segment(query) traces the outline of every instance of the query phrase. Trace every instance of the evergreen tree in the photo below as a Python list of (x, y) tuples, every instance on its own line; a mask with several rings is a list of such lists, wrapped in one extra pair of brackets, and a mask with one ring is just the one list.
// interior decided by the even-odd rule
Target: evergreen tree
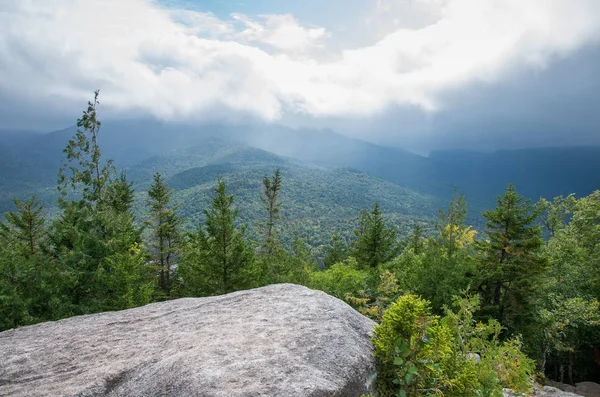
[(359, 218), (359, 228), (355, 231), (356, 239), (353, 245), (352, 253), (360, 265), (369, 267), (373, 267), (391, 260), (398, 255), (399, 248), (398, 246), (396, 232), (393, 228), (386, 227), (379, 205), (375, 204), (371, 212), (365, 210), (361, 211)]
[(324, 259), (323, 268), (326, 269), (337, 263), (344, 261), (348, 256), (348, 249), (346, 245), (337, 232), (332, 235), (332, 239), (329, 248), (326, 253)]
[(169, 296), (171, 288), (171, 276), (174, 269), (175, 255), (180, 247), (180, 231), (181, 221), (176, 212), (178, 206), (171, 206), (172, 192), (165, 182), (161, 174), (157, 172), (154, 176), (153, 184), (149, 187), (147, 204), (150, 210), (150, 215), (151, 219), (148, 222), (152, 232), (151, 250), (153, 259), (158, 268), (159, 284), (164, 293)]
[(280, 170), (276, 169), (272, 177), (264, 176), (263, 181), (263, 192), (260, 198), (266, 212), (266, 220), (258, 224), (258, 233), (262, 236), (262, 240), (259, 244), (258, 249), (258, 256), (254, 262), (255, 268), (255, 276), (256, 286), (266, 285), (281, 282), (286, 271), (285, 267), (289, 256), (285, 250), (278, 236), (278, 222), (281, 218), (280, 211), (281, 204), (278, 200), (281, 189), (282, 180)]
[(408, 243), (406, 248), (412, 249), (414, 253), (418, 255), (422, 253), (424, 248), (425, 242), (423, 230), (422, 226), (418, 222), (414, 222), (413, 231), (409, 238)]
[(98, 142), (98, 137), (101, 124), (97, 117), (99, 90), (94, 92), (94, 99), (88, 105), (81, 118), (77, 122), (77, 130), (75, 136), (69, 140), (67, 145), (63, 151), (66, 155), (66, 160), (63, 167), (59, 171), (59, 191), (61, 195), (61, 204), (68, 205), (65, 199), (69, 190), (82, 194), (82, 199), (87, 202), (97, 203), (100, 199), (100, 195), (114, 171), (111, 159), (103, 163)]
[(218, 180), (214, 190), (215, 194), (209, 209), (203, 210), (206, 217), (205, 227), (200, 227), (196, 233), (190, 234), (188, 242), (185, 247), (184, 257), (180, 265), (179, 274), (181, 278), (181, 294), (193, 296), (223, 294), (246, 288), (254, 283), (253, 276), (253, 253), (244, 238), (245, 229), (241, 227), (235, 227), (235, 223), (238, 213), (234, 206), (234, 196), (226, 194), (226, 185), (222, 180)]
[(34, 255), (47, 247), (47, 231), (43, 214), (43, 208), (36, 197), (32, 197), (25, 202), (15, 199), (13, 199), (18, 212), (9, 212), (5, 214), (7, 223), (0, 223), (0, 234), (6, 241), (10, 241), (13, 245), (22, 247), (25, 255), (29, 257)]
[(282, 275), (283, 276), (279, 282), (293, 283), (303, 285), (308, 285), (311, 272), (317, 270), (318, 264), (312, 254), (311, 249), (305, 240), (298, 235), (296, 235), (293, 242), (291, 253), (285, 257)]
[(281, 204), (278, 199), (281, 189), (282, 180), (280, 170), (276, 169), (272, 178), (270, 178), (265, 175), (263, 181), (264, 190), (261, 199), (267, 212), (267, 218), (266, 222), (260, 225), (260, 233), (264, 236), (264, 240), (260, 249), (267, 255), (273, 255), (276, 251), (281, 249), (281, 245), (278, 239), (276, 224), (281, 218), (280, 213), (279, 215)]
[(520, 196), (513, 185), (509, 185), (504, 195), (498, 198), (497, 208), (484, 212), (484, 216), (487, 220), (485, 232), (489, 238), (476, 244), (479, 251), (479, 273), (481, 278), (480, 287), (488, 312), (511, 330), (517, 329), (527, 314), (528, 297), (536, 284), (537, 278), (545, 269), (546, 261), (540, 252), (543, 245), (541, 226), (536, 224), (542, 208), (538, 206), (531, 205), (529, 201)]
[(0, 330), (52, 319), (56, 316), (59, 292), (60, 278), (55, 265), (48, 257), (48, 246), (47, 231), (43, 214), (43, 208), (34, 196), (26, 201), (14, 200), (17, 211), (5, 213), (6, 222), (0, 222), (0, 318)]
[[(133, 191), (124, 174), (119, 177), (115, 177), (116, 172), (110, 160), (103, 161), (98, 142), (101, 123), (97, 118), (98, 98), (98, 90), (77, 124), (78, 128), (76, 134), (68, 143), (64, 151), (66, 158), (64, 165), (59, 171), (59, 190), (61, 194), (59, 202), (62, 213), (52, 226), (51, 233), (51, 243), (54, 259), (61, 264), (64, 272), (70, 275), (69, 282), (65, 282), (71, 301), (71, 307), (64, 315), (88, 313), (103, 310), (113, 310), (121, 307), (114, 304), (116, 297), (115, 284), (121, 281), (114, 276), (115, 259), (121, 255), (130, 251), (141, 243), (141, 230), (135, 226), (131, 208), (133, 197)], [(144, 280), (146, 269), (141, 265), (131, 270), (137, 272), (140, 280)], [(137, 255), (146, 255), (141, 250)]]

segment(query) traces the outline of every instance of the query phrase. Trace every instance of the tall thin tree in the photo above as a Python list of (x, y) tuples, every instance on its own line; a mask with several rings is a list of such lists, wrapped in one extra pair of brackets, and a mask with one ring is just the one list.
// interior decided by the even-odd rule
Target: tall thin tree
[(171, 287), (171, 277), (174, 266), (175, 256), (180, 244), (180, 232), (181, 220), (176, 213), (178, 206), (171, 204), (172, 196), (172, 192), (165, 182), (161, 174), (157, 172), (154, 176), (153, 181), (148, 192), (147, 204), (150, 210), (150, 219), (147, 223), (152, 231), (151, 252), (158, 269), (159, 285), (165, 294), (170, 295)]
[(260, 232), (264, 235), (264, 240), (261, 247), (266, 255), (273, 255), (277, 249), (279, 244), (277, 233), (276, 223), (281, 219), (280, 212), (281, 203), (277, 200), (281, 191), (282, 178), (281, 177), (280, 169), (278, 167), (271, 178), (265, 175), (263, 179), (263, 184), (264, 190), (261, 199), (267, 212), (267, 219), (265, 223), (261, 224)]

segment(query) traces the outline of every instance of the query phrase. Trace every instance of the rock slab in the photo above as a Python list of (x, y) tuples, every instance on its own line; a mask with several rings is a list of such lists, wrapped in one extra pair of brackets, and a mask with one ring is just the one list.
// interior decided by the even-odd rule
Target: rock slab
[(576, 383), (574, 386), (567, 384), (556, 382), (550, 382), (550, 385), (556, 388), (566, 392), (570, 392), (585, 397), (600, 397), (600, 385), (596, 383), (592, 382), (584, 382)]
[(290, 284), (282, 284), (215, 297), (179, 299), (123, 311), (82, 316), (0, 332), (0, 396), (149, 397), (153, 396), (252, 397), (280, 396), (315, 397), (335, 396), (354, 397), (373, 392), (373, 376), (375, 369), (370, 338), (374, 323), (341, 301), (322, 292)]
[[(529, 397), (583, 397), (583, 396), (554, 387), (549, 385), (543, 386), (533, 381), (533, 394)], [(508, 389), (504, 389), (504, 397), (523, 397), (522, 395)]]

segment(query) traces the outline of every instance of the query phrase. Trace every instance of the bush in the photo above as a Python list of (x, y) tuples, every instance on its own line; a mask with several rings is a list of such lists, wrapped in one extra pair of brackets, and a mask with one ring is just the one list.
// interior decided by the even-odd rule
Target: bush
[[(518, 339), (501, 342), (497, 339), (502, 327), (497, 322), (491, 321), (486, 324), (476, 323), (473, 319), (473, 312), (479, 308), (478, 297), (455, 298), (456, 313), (448, 309), (443, 319), (431, 314), (430, 302), (411, 294), (399, 297), (384, 313), (381, 324), (375, 328), (373, 341), (378, 368), (377, 389), (381, 397), (415, 397), (419, 396), (474, 397), (491, 397), (502, 396), (502, 387), (509, 387), (516, 391), (527, 391), (534, 367), (533, 362), (520, 351), (520, 343)], [(481, 358), (480, 362), (475, 361), (476, 354)]]
[(391, 302), (395, 301), (400, 294), (400, 290), (397, 279), (394, 274), (386, 270), (380, 276), (380, 281), (375, 292), (370, 292), (372, 289), (359, 291), (357, 295), (347, 294), (344, 299), (362, 314), (378, 322), (382, 320), (383, 314)]
[(309, 287), (321, 290), (340, 299), (344, 299), (348, 295), (352, 295), (357, 294), (360, 290), (364, 289), (370, 274), (368, 271), (360, 269), (353, 258), (349, 258), (343, 262), (335, 264), (325, 270), (310, 273)]

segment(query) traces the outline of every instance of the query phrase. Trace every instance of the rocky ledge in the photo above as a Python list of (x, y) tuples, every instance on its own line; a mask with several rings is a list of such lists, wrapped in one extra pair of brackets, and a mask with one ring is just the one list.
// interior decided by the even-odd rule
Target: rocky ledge
[(374, 366), (370, 336), (374, 323), (341, 301), (324, 293), (293, 285), (282, 284), (215, 297), (174, 300), (123, 311), (82, 316), (25, 327), (0, 333), (0, 396), (52, 396), (109, 397), (192, 396), (215, 397), (269, 396), (354, 397), (371, 392)]

